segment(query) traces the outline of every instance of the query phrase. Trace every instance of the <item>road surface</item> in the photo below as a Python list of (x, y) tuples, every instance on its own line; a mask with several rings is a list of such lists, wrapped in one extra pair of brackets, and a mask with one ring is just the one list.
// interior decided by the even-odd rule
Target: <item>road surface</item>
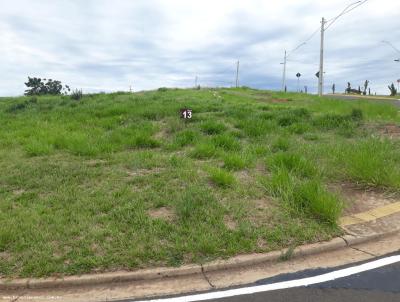
[[(400, 302), (400, 249), (399, 252), (365, 262), (334, 268), (326, 269), (322, 268), (313, 270), (302, 271), (290, 274), (285, 274), (266, 279), (244, 286), (222, 290), (218, 290), (185, 296), (166, 297), (148, 300), (146, 301), (169, 302), (208, 301), (213, 302), (279, 302), (283, 301), (304, 302), (340, 302), (344, 301), (377, 302)], [(123, 300), (123, 302), (145, 301), (147, 300)]]

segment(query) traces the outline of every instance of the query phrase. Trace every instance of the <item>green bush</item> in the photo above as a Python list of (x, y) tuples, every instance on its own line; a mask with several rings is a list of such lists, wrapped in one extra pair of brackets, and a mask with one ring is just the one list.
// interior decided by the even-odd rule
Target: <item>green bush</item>
[(280, 111), (277, 115), (278, 117), (277, 121), (279, 126), (284, 127), (290, 126), (291, 125), (300, 121), (304, 121), (310, 118), (311, 116), (310, 112), (306, 109), (304, 108), (298, 108), (296, 109), (288, 109)]
[(175, 137), (175, 144), (176, 144), (180, 147), (186, 146), (192, 144), (198, 136), (198, 133), (192, 130), (183, 130), (185, 131), (178, 132)]
[(210, 178), (213, 182), (215, 184), (218, 186), (223, 187), (228, 187), (232, 186), (235, 182), (235, 177), (230, 173), (229, 172), (222, 169), (216, 168), (212, 168), (209, 173), (210, 173)]
[(361, 109), (352, 109), (352, 111), (350, 115), (351, 119), (355, 121), (359, 121), (363, 120), (363, 113)]
[(241, 170), (245, 168), (246, 167), (246, 163), (245, 159), (241, 156), (236, 154), (229, 154), (224, 157), (224, 168), (228, 170), (232, 170), (236, 171), (237, 170)]
[(160, 146), (161, 145), (160, 142), (152, 138), (151, 136), (147, 135), (143, 134), (145, 135), (138, 135), (138, 136), (134, 138), (132, 146), (140, 148), (156, 148)]
[(335, 225), (341, 214), (343, 209), (343, 202), (334, 194), (328, 191), (319, 180), (315, 179), (302, 180), (297, 178), (287, 170), (284, 169), (276, 171), (269, 180), (265, 183), (266, 188), (272, 196), (276, 197), (283, 201), (285, 206), (296, 215), (308, 215), (324, 223)]
[(272, 158), (268, 160), (268, 164), (269, 164), (273, 171), (284, 169), (298, 176), (307, 178), (311, 178), (317, 175), (318, 173), (317, 169), (307, 160), (303, 157), (297, 154), (291, 153), (285, 153), (281, 152), (272, 156)]
[(343, 204), (338, 197), (334, 194), (326, 190), (319, 180), (313, 180), (309, 181), (298, 184), (295, 188), (293, 201), (296, 207), (298, 207), (303, 211), (324, 222), (332, 224), (336, 224), (336, 223), (340, 216), (343, 208)]
[(220, 134), (222, 135), (218, 135), (212, 138), (212, 142), (215, 147), (225, 149), (223, 150), (231, 151), (235, 151), (240, 150), (241, 146), (239, 141), (234, 137), (231, 136), (227, 134)]
[(71, 94), (71, 99), (78, 101), (78, 100), (82, 99), (83, 95), (83, 94), (82, 90), (75, 89)]
[(36, 96), (32, 96), (27, 100), (21, 103), (12, 104), (11, 106), (6, 109), (6, 112), (11, 113), (15, 113), (19, 111), (25, 110), (27, 108), (32, 105), (37, 104), (38, 101)]
[(206, 121), (201, 124), (201, 129), (205, 134), (212, 135), (219, 134), (225, 131), (226, 130), (226, 126), (224, 124), (216, 122), (209, 120), (211, 121)]
[(395, 189), (400, 189), (400, 171), (398, 168), (400, 164), (400, 157), (396, 154), (400, 147), (398, 143), (387, 140), (382, 140), (374, 138), (370, 138), (356, 143), (348, 144), (342, 144), (335, 147), (329, 154), (334, 157), (334, 163), (340, 174), (349, 179), (365, 186), (384, 187)]
[(215, 156), (216, 152), (215, 146), (211, 144), (207, 143), (201, 143), (197, 145), (196, 145), (194, 149), (190, 154), (191, 157), (199, 159), (205, 159), (210, 158)]
[(282, 151), (286, 151), (289, 149), (290, 143), (288, 138), (280, 136), (279, 138), (275, 140), (275, 141), (272, 145), (272, 150), (273, 152)]
[(25, 150), (29, 156), (41, 156), (51, 154), (54, 149), (54, 147), (50, 144), (46, 142), (33, 139), (29, 140), (24, 147)]
[(318, 127), (327, 130), (338, 128), (342, 128), (344, 129), (349, 128), (353, 128), (358, 125), (362, 121), (363, 117), (363, 112), (359, 109), (352, 109), (351, 113), (347, 115), (330, 114), (326, 114), (315, 119), (314, 118), (313, 124)]
[(273, 121), (269, 120), (259, 119), (249, 119), (247, 118), (236, 123), (236, 127), (243, 130), (243, 131), (248, 137), (255, 138), (271, 133), (276, 126)]

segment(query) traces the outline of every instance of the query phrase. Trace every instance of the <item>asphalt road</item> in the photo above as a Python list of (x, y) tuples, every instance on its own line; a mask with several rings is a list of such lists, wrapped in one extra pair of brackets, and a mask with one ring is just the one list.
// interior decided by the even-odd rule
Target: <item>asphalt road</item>
[[(335, 280), (303, 287), (264, 292), (250, 295), (238, 296), (228, 298), (213, 300), (208, 300), (215, 302), (234, 302), (245, 301), (258, 302), (265, 301), (276, 302), (291, 301), (295, 302), (299, 301), (316, 302), (340, 302), (344, 301), (381, 302), (392, 301), (400, 302), (400, 262), (397, 263)], [(321, 269), (317, 270), (299, 272), (294, 274), (284, 275), (257, 282), (256, 284), (267, 284), (319, 275), (327, 272), (327, 270)]]
[[(328, 269), (322, 268), (297, 272), (296, 273), (279, 275), (274, 277), (258, 281), (253, 284), (239, 287), (202, 293), (208, 295), (207, 298), (196, 295), (159, 298), (151, 301), (177, 302), (192, 301), (229, 302), (301, 302), (347, 302), (358, 302), (400, 302), (400, 249), (399, 252), (374, 259), (369, 261)], [(292, 282), (296, 283), (306, 279), (312, 280), (311, 285), (294, 287), (283, 289), (261, 291), (248, 294), (248, 292), (252, 292), (254, 288), (259, 288), (263, 286), (272, 287), (284, 283)], [(234, 292), (233, 294), (223, 298), (213, 298), (214, 295), (217, 296), (221, 293)], [(381, 264), (390, 259), (396, 262), (389, 264)], [(324, 276), (331, 281), (320, 282), (314, 280), (324, 280)], [(352, 271), (348, 276), (340, 277), (348, 271)], [(378, 261), (380, 266), (375, 268), (374, 267)], [(124, 300), (124, 302), (132, 301), (136, 300)]]

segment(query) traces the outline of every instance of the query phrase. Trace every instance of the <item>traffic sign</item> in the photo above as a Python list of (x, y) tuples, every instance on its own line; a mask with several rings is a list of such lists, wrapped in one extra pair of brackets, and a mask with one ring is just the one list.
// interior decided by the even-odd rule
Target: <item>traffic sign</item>
[(318, 79), (319, 77), (319, 70), (315, 75)]
[(297, 73), (296, 76), (297, 77), (299, 78), (301, 75), (300, 73)]

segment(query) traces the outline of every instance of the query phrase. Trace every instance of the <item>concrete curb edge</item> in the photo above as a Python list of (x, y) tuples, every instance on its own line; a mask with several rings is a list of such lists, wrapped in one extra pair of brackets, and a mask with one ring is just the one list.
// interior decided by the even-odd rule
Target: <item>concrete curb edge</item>
[(274, 261), (279, 261), (285, 255), (289, 254), (291, 258), (313, 255), (336, 250), (390, 236), (400, 231), (398, 229), (390, 232), (365, 236), (360, 236), (346, 235), (342, 237), (336, 237), (329, 241), (299, 246), (291, 251), (287, 248), (279, 251), (274, 251), (262, 254), (249, 254), (236, 256), (225, 260), (218, 260), (202, 265), (187, 265), (177, 268), (161, 268), (145, 269), (131, 272), (127, 271), (111, 272), (95, 274), (89, 274), (78, 276), (67, 276), (63, 278), (27, 279), (23, 279), (7, 280), (0, 277), (0, 291), (10, 290), (31, 289), (60, 288), (66, 288), (81, 287), (133, 281), (147, 281), (160, 279), (186, 276), (218, 271), (231, 270), (237, 269), (243, 267), (252, 266)]

